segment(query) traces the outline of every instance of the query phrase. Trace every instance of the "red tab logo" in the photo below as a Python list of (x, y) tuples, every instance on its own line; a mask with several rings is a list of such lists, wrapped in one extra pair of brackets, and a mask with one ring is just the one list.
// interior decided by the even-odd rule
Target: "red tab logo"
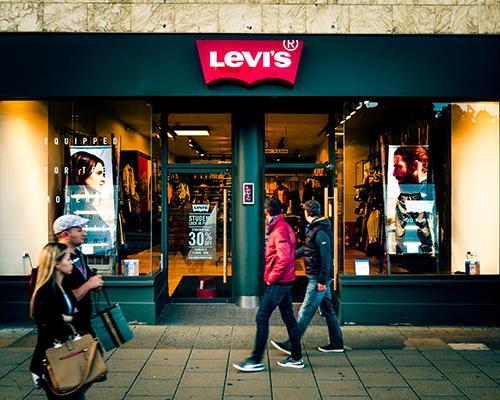
[(250, 85), (263, 81), (278, 81), (294, 85), (304, 41), (298, 40), (197, 40), (196, 43), (204, 76), (205, 83), (208, 85), (218, 81), (227, 80), (233, 80)]

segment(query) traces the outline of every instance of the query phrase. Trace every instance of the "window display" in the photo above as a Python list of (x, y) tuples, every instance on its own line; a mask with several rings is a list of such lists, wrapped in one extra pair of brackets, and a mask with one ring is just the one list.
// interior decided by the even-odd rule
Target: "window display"
[[(111, 156), (111, 146), (69, 146), (70, 156), (71, 173), (69, 177), (69, 184), (66, 189), (64, 213), (78, 215), (89, 220), (85, 230), (87, 234), (86, 243), (81, 246), (82, 252), (87, 255), (113, 255), (116, 251), (116, 235), (117, 197), (116, 188), (113, 184), (113, 170)], [(99, 271), (109, 273), (110, 271)]]

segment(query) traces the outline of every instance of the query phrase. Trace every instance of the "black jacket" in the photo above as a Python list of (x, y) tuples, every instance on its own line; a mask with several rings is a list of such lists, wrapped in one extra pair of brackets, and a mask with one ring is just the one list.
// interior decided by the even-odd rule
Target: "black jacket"
[(314, 219), (306, 228), (306, 237), (304, 245), (296, 251), (296, 258), (304, 257), (306, 269), (306, 274), (318, 277), (318, 283), (325, 284), (328, 279), (333, 279), (333, 271), (332, 238), (330, 222), (326, 217)]
[[(70, 292), (82, 286), (93, 274), (91, 270), (89, 269), (85, 255), (80, 250), (76, 249), (70, 256), (74, 264), (72, 272), (63, 278), (63, 286), (66, 292)], [(80, 299), (77, 303), (78, 308), (81, 314), (82, 324), (84, 325), (87, 332), (92, 332), (90, 320), (93, 312), (92, 297), (93, 290), (88, 292), (85, 296)], [(86, 271), (86, 277), (82, 275), (82, 274), (76, 265), (76, 259), (80, 259)]]
[(65, 291), (72, 304), (72, 313), (70, 310), (62, 292), (53, 279), (51, 279), (39, 289), (36, 295), (34, 305), (34, 318), (37, 328), (37, 343), (32, 358), (30, 366), (30, 370), (39, 376), (43, 375), (43, 367), (42, 362), (45, 357), (45, 351), (54, 345), (54, 339), (64, 343), (72, 333), (71, 328), (63, 320), (62, 314), (74, 316), (71, 323), (79, 333), (85, 333), (82, 325), (81, 316), (77, 309), (76, 300), (71, 292)]

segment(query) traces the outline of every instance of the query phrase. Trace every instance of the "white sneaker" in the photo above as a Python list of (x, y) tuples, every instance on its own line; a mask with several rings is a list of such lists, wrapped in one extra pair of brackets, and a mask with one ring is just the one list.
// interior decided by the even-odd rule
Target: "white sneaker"
[(286, 367), (299, 369), (304, 368), (305, 365), (304, 364), (303, 359), (298, 360), (294, 360), (291, 356), (283, 360), (277, 362), (277, 364), (283, 367)]

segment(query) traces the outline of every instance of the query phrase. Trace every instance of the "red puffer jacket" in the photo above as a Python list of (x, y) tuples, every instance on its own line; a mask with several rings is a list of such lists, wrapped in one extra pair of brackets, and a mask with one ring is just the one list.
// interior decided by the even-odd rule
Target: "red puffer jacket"
[(267, 228), (267, 233), (268, 237), (266, 246), (265, 257), (265, 267), (264, 280), (269, 285), (276, 283), (292, 283), (295, 279), (295, 262), (296, 240), (295, 235), (291, 227), (284, 219), (283, 215), (277, 215)]

